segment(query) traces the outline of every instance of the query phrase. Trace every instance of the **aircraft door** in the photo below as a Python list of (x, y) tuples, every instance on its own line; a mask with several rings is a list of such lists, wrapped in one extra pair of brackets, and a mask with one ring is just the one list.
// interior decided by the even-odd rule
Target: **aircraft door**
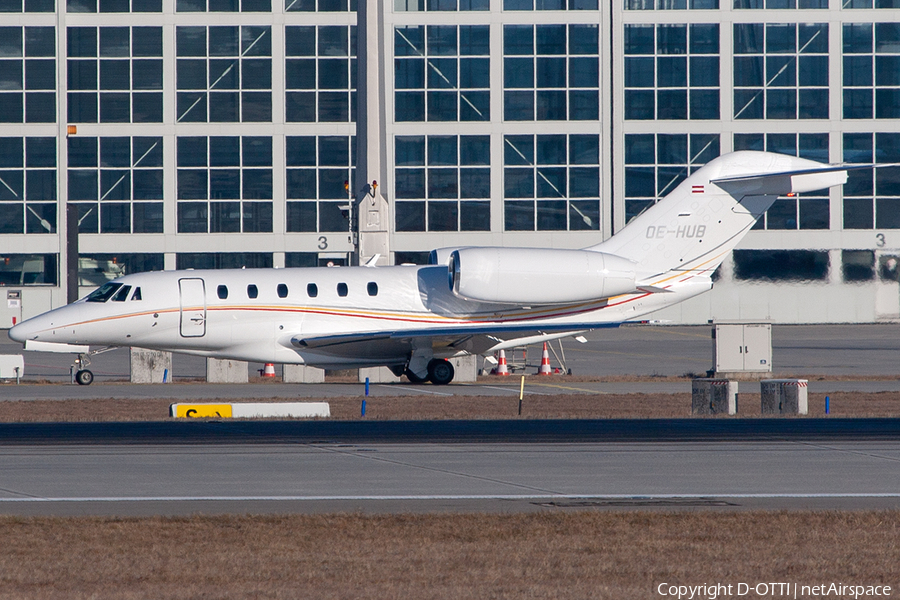
[(205, 298), (205, 285), (203, 280), (199, 278), (185, 278), (179, 280), (180, 310), (180, 332), (183, 337), (203, 337), (206, 332), (206, 322), (207, 312)]

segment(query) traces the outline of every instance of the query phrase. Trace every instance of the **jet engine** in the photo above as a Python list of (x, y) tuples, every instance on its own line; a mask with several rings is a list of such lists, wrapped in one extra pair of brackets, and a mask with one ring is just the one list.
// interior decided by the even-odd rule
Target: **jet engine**
[(619, 256), (594, 251), (522, 248), (496, 248), (474, 247), (454, 250), (449, 259), (449, 285), (454, 294), (468, 300), (529, 305), (534, 304), (555, 304), (593, 300), (635, 291), (635, 263)]

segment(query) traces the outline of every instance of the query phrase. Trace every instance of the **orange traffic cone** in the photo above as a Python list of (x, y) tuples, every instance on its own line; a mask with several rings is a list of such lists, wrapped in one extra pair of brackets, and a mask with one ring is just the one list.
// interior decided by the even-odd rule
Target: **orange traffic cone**
[(510, 375), (505, 354), (505, 351), (501, 349), (499, 352), (499, 363), (496, 369), (496, 375), (501, 376), (508, 376)]
[(551, 375), (552, 372), (549, 359), (549, 355), (546, 342), (544, 342), (541, 362), (539, 370), (537, 374), (540, 375)]
[(275, 377), (276, 375), (274, 365), (273, 363), (266, 363), (262, 375), (264, 377)]

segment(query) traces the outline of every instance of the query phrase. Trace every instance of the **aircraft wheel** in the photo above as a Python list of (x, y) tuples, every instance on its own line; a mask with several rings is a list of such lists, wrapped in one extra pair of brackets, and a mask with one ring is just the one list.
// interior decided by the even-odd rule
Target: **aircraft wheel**
[(408, 369), (404, 373), (410, 382), (415, 384), (419, 384), (424, 383), (428, 381), (428, 377), (418, 377), (415, 373)]
[(90, 385), (93, 381), (94, 377), (92, 372), (89, 370), (81, 370), (76, 373), (75, 378), (76, 382), (80, 385)]
[(453, 379), (455, 374), (455, 370), (450, 362), (444, 359), (433, 359), (428, 365), (428, 379), (435, 385), (442, 385), (449, 384)]

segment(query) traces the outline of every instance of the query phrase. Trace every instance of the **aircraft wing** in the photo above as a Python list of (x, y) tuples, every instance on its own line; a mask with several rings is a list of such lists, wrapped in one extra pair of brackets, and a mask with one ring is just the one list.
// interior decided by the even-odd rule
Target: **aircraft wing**
[(443, 327), (406, 330), (314, 336), (296, 336), (291, 339), (292, 346), (301, 351), (307, 351), (328, 356), (372, 358), (392, 356), (400, 358), (407, 357), (414, 349), (430, 343), (436, 356), (451, 356), (459, 353), (482, 354), (525, 344), (537, 343), (576, 335), (592, 329), (618, 327), (618, 323), (599, 323), (571, 324), (561, 325), (545, 325), (541, 327), (523, 325), (504, 327), (495, 325), (468, 327)]

